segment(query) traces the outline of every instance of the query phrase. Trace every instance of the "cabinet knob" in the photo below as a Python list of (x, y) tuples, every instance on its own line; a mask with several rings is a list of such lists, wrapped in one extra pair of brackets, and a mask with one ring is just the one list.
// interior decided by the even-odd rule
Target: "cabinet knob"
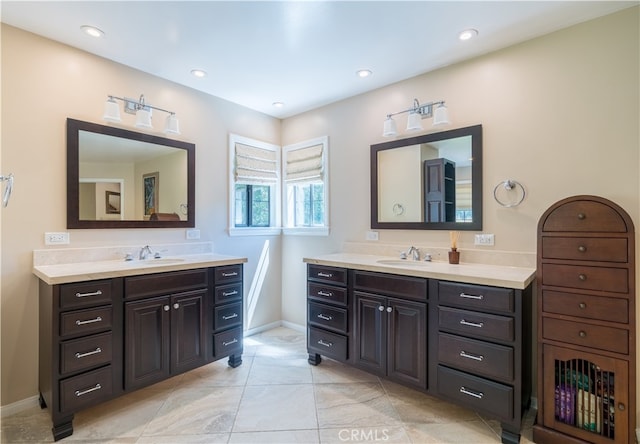
[(585, 281), (586, 281), (587, 278), (585, 274), (579, 274), (578, 278), (580, 279), (578, 280)]
[(163, 307), (164, 311), (168, 311), (170, 310), (170, 306), (168, 305), (166, 305)]
[(180, 306), (179, 303), (174, 303), (173, 306), (174, 309), (179, 309)]
[(392, 307), (387, 307), (386, 310), (389, 314), (390, 313), (393, 311)]
[(381, 305), (378, 307), (378, 310), (382, 312), (383, 311), (386, 309)]
[(586, 304), (584, 302), (580, 302), (582, 303), (579, 303), (579, 307), (580, 309), (584, 309), (586, 308)]
[(583, 338), (587, 336), (586, 332), (584, 331), (580, 331), (579, 334), (579, 336)]
[(578, 213), (577, 217), (578, 217), (579, 220), (584, 220), (586, 217), (587, 216), (583, 213)]
[(586, 252), (587, 248), (585, 246), (581, 245), (578, 247), (578, 251), (581, 252)]
[(625, 406), (624, 404), (620, 403), (618, 404), (618, 408), (620, 411), (624, 411), (626, 407)]

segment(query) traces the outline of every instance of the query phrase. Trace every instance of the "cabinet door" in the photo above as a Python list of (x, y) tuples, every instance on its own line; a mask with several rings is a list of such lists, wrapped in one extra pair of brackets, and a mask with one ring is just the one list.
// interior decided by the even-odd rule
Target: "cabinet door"
[(170, 300), (166, 297), (152, 298), (138, 302), (125, 303), (125, 389), (127, 390), (144, 386), (167, 378), (170, 373)]
[(356, 292), (356, 330), (355, 335), (356, 341), (356, 353), (355, 360), (357, 365), (366, 369), (371, 372), (385, 376), (387, 364), (386, 361), (387, 316), (386, 307), (386, 298), (376, 296), (368, 294)]
[(171, 301), (171, 357), (171, 373), (176, 374), (199, 366), (205, 363), (205, 328), (204, 305), (207, 290), (200, 290), (172, 296)]
[(426, 328), (426, 303), (417, 303), (395, 299), (389, 299), (387, 305), (392, 310), (388, 312), (387, 367), (388, 377), (426, 389), (426, 363), (427, 359)]

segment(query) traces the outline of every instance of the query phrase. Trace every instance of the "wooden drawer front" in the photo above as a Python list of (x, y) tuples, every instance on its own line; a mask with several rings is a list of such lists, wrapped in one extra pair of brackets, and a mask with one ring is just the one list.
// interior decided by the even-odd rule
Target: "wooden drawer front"
[(308, 298), (334, 303), (345, 306), (347, 305), (347, 289), (310, 282), (307, 283), (308, 290)]
[(60, 285), (60, 308), (62, 309), (109, 304), (112, 302), (112, 281), (108, 279), (87, 282), (66, 284)]
[(619, 262), (625, 264), (628, 260), (628, 247), (626, 238), (614, 238), (554, 237), (547, 236), (542, 238), (542, 257), (546, 259), (580, 260), (591, 261)]
[(309, 280), (335, 284), (345, 286), (347, 285), (347, 269), (308, 264), (307, 271), (307, 276)]
[(514, 290), (503, 288), (439, 281), (438, 284), (438, 296), (440, 304), (456, 306), (471, 309), (477, 309), (483, 311), (498, 311), (510, 313), (514, 311)]
[(629, 334), (627, 330), (603, 326), (599, 326), (545, 317), (544, 316), (542, 322), (543, 336), (545, 339), (563, 342), (625, 354), (629, 353)]
[(606, 291), (620, 293), (628, 293), (629, 289), (628, 282), (628, 270), (623, 268), (595, 267), (580, 266), (553, 264), (542, 264), (543, 285), (575, 288), (589, 290)]
[(208, 286), (208, 268), (190, 270), (169, 272), (129, 277), (125, 278), (125, 298), (130, 299), (139, 298), (147, 296), (156, 296), (170, 294), (202, 288)]
[(439, 365), (437, 372), (437, 381), (438, 393), (451, 399), (459, 402), (472, 410), (486, 412), (506, 421), (511, 421), (514, 416), (514, 391), (513, 387), (501, 384), (471, 375), (461, 372)]
[(233, 284), (215, 287), (215, 305), (220, 304), (242, 299), (243, 295), (243, 287), (242, 283)]
[(354, 276), (354, 288), (372, 293), (408, 298), (420, 301), (427, 301), (427, 279), (419, 278), (362, 271), (355, 271)]
[(568, 293), (546, 290), (542, 290), (542, 304), (544, 312), (560, 314), (573, 316), (590, 319), (596, 319), (614, 322), (625, 323), (629, 323), (629, 308), (627, 299), (593, 296), (580, 294)]
[(112, 306), (107, 306), (91, 309), (77, 310), (60, 314), (61, 319), (60, 326), (60, 335), (65, 336), (92, 333), (101, 330), (112, 328)]
[(549, 215), (543, 224), (542, 231), (547, 232), (613, 232), (624, 233), (628, 231), (623, 219), (618, 212), (606, 204), (589, 200), (577, 200), (575, 201), (566, 203), (560, 206)]
[(440, 329), (456, 332), (469, 336), (508, 341), (514, 341), (514, 319), (510, 317), (501, 316), (482, 313), (445, 307), (439, 306), (439, 325)]
[(108, 365), (107, 367), (86, 373), (60, 381), (60, 407), (63, 412), (72, 412), (96, 404), (109, 397), (113, 391), (113, 385), (112, 368)]
[(238, 325), (242, 325), (242, 302), (237, 302), (239, 303), (230, 304), (214, 308), (214, 330), (221, 330)]
[(322, 355), (342, 361), (346, 361), (348, 357), (347, 348), (347, 337), (320, 329), (313, 327), (309, 327), (308, 336), (308, 349), (316, 352)]
[(243, 346), (243, 338), (242, 327), (238, 327), (233, 329), (220, 333), (214, 335), (214, 357), (220, 357), (236, 353), (242, 352)]
[(112, 332), (94, 335), (79, 339), (67, 341), (61, 343), (61, 355), (60, 370), (61, 374), (65, 374), (109, 363), (112, 357)]
[(472, 373), (486, 376), (495, 379), (499, 379), (508, 382), (512, 382), (514, 375), (514, 357), (513, 348), (442, 333), (440, 332), (438, 342), (438, 358), (440, 362)]
[(242, 264), (236, 264), (227, 266), (217, 267), (214, 269), (215, 283), (217, 285), (226, 284), (234, 282), (242, 282), (243, 276), (243, 268)]
[(347, 310), (335, 307), (309, 302), (308, 311), (308, 323), (342, 333), (347, 333)]

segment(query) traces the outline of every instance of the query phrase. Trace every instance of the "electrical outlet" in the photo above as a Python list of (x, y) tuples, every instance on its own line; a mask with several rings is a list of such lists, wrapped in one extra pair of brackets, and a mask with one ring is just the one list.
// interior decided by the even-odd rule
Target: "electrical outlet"
[(63, 244), (70, 244), (70, 239), (68, 232), (45, 232), (44, 239), (46, 245)]
[(476, 234), (475, 237), (475, 245), (488, 246), (493, 246), (494, 244), (494, 234)]
[(378, 241), (379, 239), (379, 233), (376, 231), (367, 231), (365, 235), (365, 239), (371, 241)]
[(196, 239), (200, 239), (200, 230), (198, 229), (188, 229), (190, 230), (186, 230), (186, 239), (192, 240)]

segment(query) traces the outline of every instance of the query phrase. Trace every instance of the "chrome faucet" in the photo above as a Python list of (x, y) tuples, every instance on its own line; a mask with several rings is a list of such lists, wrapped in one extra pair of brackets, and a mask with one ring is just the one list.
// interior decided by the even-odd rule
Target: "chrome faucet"
[(407, 255), (412, 255), (412, 259), (415, 261), (419, 261), (420, 259), (420, 253), (419, 249), (413, 246), (411, 246), (407, 252)]
[(146, 260), (149, 255), (153, 254), (152, 250), (151, 249), (147, 244), (146, 246), (142, 247), (139, 254), (139, 259), (142, 260)]

